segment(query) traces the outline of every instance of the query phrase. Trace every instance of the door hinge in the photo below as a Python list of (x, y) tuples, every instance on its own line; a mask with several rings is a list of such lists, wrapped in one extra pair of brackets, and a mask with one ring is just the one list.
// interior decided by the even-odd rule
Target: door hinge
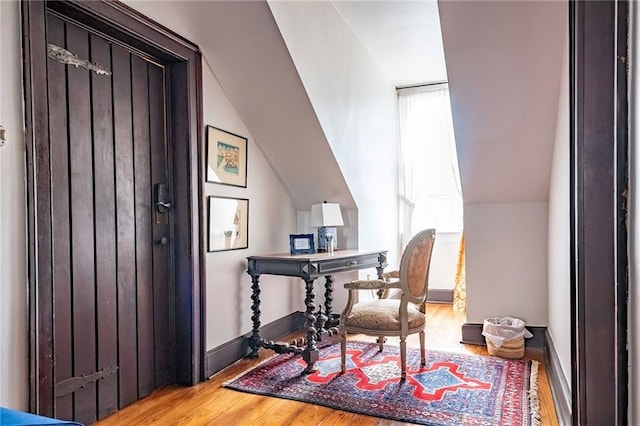
[(118, 369), (118, 366), (111, 366), (88, 375), (84, 375), (77, 377), (68, 378), (60, 382), (55, 385), (55, 397), (61, 397), (67, 395), (85, 387), (88, 384), (93, 383), (110, 375), (115, 373)]
[(83, 68), (89, 71), (93, 71), (99, 75), (111, 75), (112, 73), (101, 66), (93, 63), (85, 59), (81, 59), (75, 54), (59, 46), (52, 44), (48, 44), (47, 55), (49, 58), (64, 64)]

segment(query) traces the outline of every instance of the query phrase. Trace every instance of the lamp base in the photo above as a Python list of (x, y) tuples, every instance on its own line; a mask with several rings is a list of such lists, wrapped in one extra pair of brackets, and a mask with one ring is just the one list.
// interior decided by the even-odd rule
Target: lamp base
[(332, 240), (333, 250), (337, 249), (337, 227), (318, 227), (318, 243), (317, 252), (328, 252), (329, 250), (327, 235), (333, 235)]

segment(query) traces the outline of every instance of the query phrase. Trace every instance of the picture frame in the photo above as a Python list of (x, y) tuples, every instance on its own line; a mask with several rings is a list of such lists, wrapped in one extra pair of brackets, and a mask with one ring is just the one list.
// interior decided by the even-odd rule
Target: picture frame
[(247, 154), (248, 142), (247, 138), (237, 135), (215, 127), (207, 125), (206, 128), (206, 182), (247, 188)]
[(249, 203), (248, 199), (217, 196), (208, 196), (208, 252), (212, 252), (245, 249), (248, 249), (248, 233)]
[(314, 236), (313, 234), (290, 234), (290, 254), (294, 255), (301, 254), (315, 254)]

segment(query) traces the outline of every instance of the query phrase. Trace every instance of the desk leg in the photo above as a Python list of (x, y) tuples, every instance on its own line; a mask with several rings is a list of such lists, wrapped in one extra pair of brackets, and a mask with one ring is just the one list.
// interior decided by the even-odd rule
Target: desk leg
[(316, 335), (317, 331), (315, 327), (316, 319), (314, 312), (315, 307), (314, 300), (314, 286), (313, 288), (314, 279), (305, 279), (306, 287), (306, 295), (305, 300), (306, 310), (305, 315), (306, 319), (305, 323), (305, 327), (307, 331), (307, 345), (302, 354), (307, 366), (303, 373), (308, 374), (318, 371), (318, 368), (314, 365), (319, 356), (319, 351), (316, 346)]
[(383, 275), (384, 269), (385, 266), (381, 265), (379, 266), (376, 267), (376, 268), (378, 276), (378, 279), (383, 279)]
[(252, 335), (249, 340), (249, 345), (252, 351), (249, 355), (249, 357), (254, 358), (258, 357), (258, 350), (262, 343), (259, 330), (261, 324), (260, 319), (260, 298), (259, 275), (252, 275), (252, 294), (251, 298), (253, 302), (251, 308), (253, 313), (251, 318), (253, 323)]
[[(384, 265), (381, 265), (377, 267), (376, 268), (378, 276), (378, 279), (382, 280), (383, 278)], [(390, 292), (389, 291), (389, 290), (380, 289), (377, 291), (377, 295), (379, 299), (386, 298), (385, 292), (386, 293)]]
[(329, 275), (325, 277), (326, 281), (325, 282), (325, 314), (327, 318), (327, 328), (333, 327), (337, 325), (333, 319), (332, 314), (332, 306), (333, 298), (332, 296), (334, 279)]
[[(378, 276), (378, 279), (383, 280), (383, 275), (384, 267), (385, 266), (381, 265), (377, 267), (376, 268)], [(381, 289), (377, 291), (377, 295), (379, 299), (385, 298), (388, 296), (384, 293), (388, 293), (389, 290), (388, 290)], [(379, 345), (380, 351), (382, 351), (383, 346), (386, 342), (386, 338), (382, 336), (378, 337), (377, 341)]]

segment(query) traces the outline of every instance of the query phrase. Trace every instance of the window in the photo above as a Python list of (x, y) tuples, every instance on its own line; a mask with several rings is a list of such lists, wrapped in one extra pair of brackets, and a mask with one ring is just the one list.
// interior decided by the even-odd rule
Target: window
[(463, 225), (463, 204), (450, 102), (448, 84), (437, 84), (398, 90), (400, 131), (400, 222), (403, 248), (413, 235), (423, 229), (433, 227), (439, 232), (461, 232)]

